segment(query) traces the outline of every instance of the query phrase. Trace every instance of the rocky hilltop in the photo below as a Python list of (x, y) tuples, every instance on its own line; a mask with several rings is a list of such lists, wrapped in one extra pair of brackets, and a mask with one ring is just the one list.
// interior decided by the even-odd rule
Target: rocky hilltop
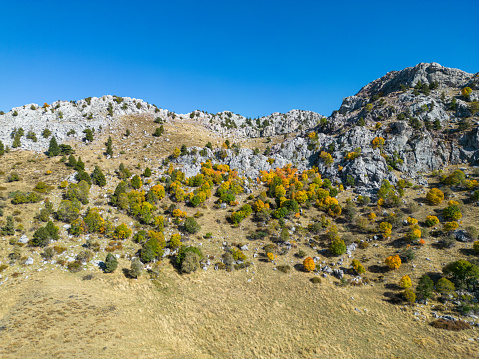
[[(316, 165), (329, 179), (348, 185), (355, 185), (359, 189), (377, 189), (384, 178), (393, 183), (403, 174), (422, 183), (421, 173), (440, 169), (448, 165), (466, 163), (475, 164), (479, 155), (478, 120), (479, 76), (458, 70), (443, 67), (436, 63), (422, 64), (399, 71), (393, 71), (365, 86), (355, 95), (344, 99), (340, 109), (327, 118), (320, 119), (314, 128), (305, 127), (301, 134), (271, 148), (271, 152), (258, 155), (247, 149), (226, 150), (224, 154), (215, 158), (253, 177), (261, 170), (265, 170), (291, 163), (301, 169)], [(191, 167), (196, 158), (180, 157), (177, 161)], [(468, 87), (471, 91), (465, 96), (462, 91)]]
[(13, 109), (0, 117), (0, 139), (5, 145), (12, 146), (15, 130), (23, 128), (25, 136), (18, 147), (43, 152), (48, 146), (49, 138), (41, 135), (46, 128), (61, 142), (70, 139), (82, 140), (82, 130), (89, 128), (99, 131), (106, 126), (120, 126), (123, 116), (142, 115), (167, 121), (176, 120), (193, 122), (221, 135), (233, 143), (249, 138), (282, 136), (283, 140), (262, 153), (237, 145), (224, 149), (197, 149), (179, 157), (174, 162), (183, 165), (187, 176), (196, 175), (200, 169), (199, 163), (208, 159), (228, 165), (248, 177), (256, 177), (260, 170), (267, 170), (291, 163), (300, 169), (317, 166), (322, 173), (333, 181), (356, 187), (359, 191), (377, 189), (384, 178), (394, 183), (403, 175), (422, 183), (421, 173), (440, 169), (451, 164), (476, 163), (479, 157), (479, 143), (478, 122), (479, 76), (433, 63), (421, 63), (413, 67), (391, 72), (363, 87), (356, 95), (345, 98), (340, 108), (327, 118), (310, 111), (293, 110), (285, 114), (275, 113), (261, 118), (251, 119), (227, 111), (213, 114), (197, 110), (187, 114), (176, 114), (137, 99), (108, 96), (84, 99), (77, 102), (58, 101), (42, 107), (33, 104)]

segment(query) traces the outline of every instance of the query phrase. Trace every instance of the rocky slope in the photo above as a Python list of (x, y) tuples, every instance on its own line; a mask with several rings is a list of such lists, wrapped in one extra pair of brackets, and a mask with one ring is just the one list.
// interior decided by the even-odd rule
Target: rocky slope
[[(172, 119), (195, 122), (229, 139), (231, 143), (244, 138), (266, 137), (297, 133), (298, 135), (274, 146), (263, 154), (239, 146), (225, 150), (207, 150), (200, 155), (200, 148), (188, 155), (181, 156), (174, 161), (183, 165), (188, 176), (196, 174), (200, 170), (199, 163), (208, 159), (221, 163), (226, 163), (246, 176), (255, 178), (261, 170), (269, 170), (290, 163), (301, 169), (316, 165), (324, 175), (333, 181), (371, 190), (379, 187), (384, 178), (394, 183), (402, 175), (422, 182), (421, 173), (440, 169), (451, 164), (470, 163), (474, 165), (479, 157), (479, 143), (478, 122), (479, 76), (455, 69), (447, 68), (435, 63), (422, 63), (400, 71), (393, 71), (363, 87), (356, 95), (345, 98), (340, 108), (327, 118), (310, 111), (293, 110), (285, 114), (276, 113), (257, 119), (251, 119), (228, 112), (212, 114), (197, 110), (182, 116), (135, 99), (106, 96), (73, 102), (59, 101), (41, 109), (35, 104), (13, 109), (8, 113), (0, 116), (0, 141), (11, 147), (14, 129), (22, 127), (26, 134), (30, 131), (36, 132), (37, 142), (22, 137), (21, 148), (41, 151), (47, 148), (49, 140), (40, 135), (45, 128), (49, 128), (61, 143), (70, 136), (79, 139), (83, 137), (82, 131), (88, 127), (99, 130), (103, 127), (121, 125), (122, 115), (144, 115), (168, 121)], [(466, 97), (461, 94), (461, 90), (467, 86), (473, 91)]]
[[(301, 169), (310, 166), (318, 166), (321, 172), (333, 181), (356, 185), (360, 189), (373, 189), (379, 187), (384, 178), (394, 183), (398, 180), (398, 171), (422, 184), (421, 173), (441, 169), (449, 165), (465, 163), (475, 164), (479, 156), (478, 117), (479, 77), (459, 70), (443, 67), (436, 63), (422, 64), (399, 71), (393, 71), (365, 86), (354, 96), (345, 98), (339, 110), (313, 128), (316, 137), (310, 138), (308, 131), (279, 145), (274, 146), (267, 156), (244, 149), (222, 153), (210, 154), (209, 158), (229, 165), (252, 177), (257, 176), (259, 170), (266, 170), (292, 163)], [(179, 157), (176, 161), (185, 165), (189, 174), (195, 174), (191, 167), (196, 158), (188, 157)], [(467, 98), (461, 95), (461, 88), (470, 87), (472, 91)], [(321, 152), (329, 153), (332, 159), (331, 164), (320, 157)], [(375, 138), (385, 143), (377, 146), (372, 146)], [(358, 153), (348, 159), (347, 153)]]

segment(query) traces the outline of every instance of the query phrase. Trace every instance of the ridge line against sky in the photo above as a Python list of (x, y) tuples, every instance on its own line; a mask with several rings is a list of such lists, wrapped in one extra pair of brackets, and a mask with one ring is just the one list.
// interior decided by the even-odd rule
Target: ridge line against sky
[(339, 107), (344, 97), (354, 95), (365, 85), (391, 71), (413, 66), (421, 62), (434, 62), (473, 73), (479, 71), (479, 23), (477, 19), (479, 1), (404, 1), (400, 2), (354, 1), (327, 2), (323, 1), (138, 1), (90, 1), (74, 2), (19, 0), (14, 2), (0, 1), (0, 72), (3, 90), (0, 99), (0, 110), (6, 111), (25, 104), (79, 99), (91, 96), (114, 95), (139, 98), (178, 113), (186, 113), (199, 109), (214, 113), (227, 110), (249, 117), (263, 116), (275, 112), (286, 112), (292, 109), (311, 110), (327, 116)]

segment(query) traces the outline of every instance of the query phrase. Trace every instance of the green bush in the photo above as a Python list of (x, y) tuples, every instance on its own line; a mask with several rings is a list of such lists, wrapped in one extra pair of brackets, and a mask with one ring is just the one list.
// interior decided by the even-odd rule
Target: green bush
[(88, 175), (85, 171), (81, 170), (76, 173), (75, 178), (77, 181), (82, 182), (82, 181), (87, 183), (90, 187), (92, 185), (92, 181), (90, 175)]
[(432, 294), (434, 287), (434, 283), (431, 278), (427, 275), (423, 275), (420, 279), (416, 288), (416, 293), (418, 298), (421, 299), (428, 299)]
[(453, 283), (449, 280), (446, 278), (442, 278), (440, 279), (439, 279), (436, 285), (436, 289), (439, 293), (444, 294), (451, 293), (449, 292), (455, 291), (455, 287)]
[(61, 201), (56, 214), (57, 219), (67, 223), (70, 223), (79, 217), (81, 207), (81, 203), (75, 197), (71, 200), (65, 200)]
[(443, 273), (452, 277), (459, 285), (464, 286), (475, 286), (476, 282), (479, 277), (479, 268), (475, 265), (463, 259), (457, 261), (448, 263), (443, 269)]
[(42, 133), (42, 137), (47, 138), (52, 134), (52, 130), (51, 132), (48, 128), (45, 128)]
[(45, 227), (41, 227), (34, 232), (33, 239), (29, 242), (31, 246), (40, 247), (47, 247), (51, 240), (58, 240), (59, 238), (58, 232), (60, 228), (54, 226), (53, 222), (49, 221)]
[(106, 149), (106, 154), (110, 156), (111, 157), (113, 155), (112, 142), (111, 136), (109, 136), (109, 137), (106, 144), (107, 148)]
[(67, 267), (69, 271), (73, 273), (78, 272), (82, 270), (82, 265), (81, 261), (77, 260), (68, 263)]
[(143, 269), (143, 265), (141, 262), (138, 258), (136, 258), (131, 262), (131, 266), (129, 271), (128, 272), (129, 275), (133, 278), (138, 278), (142, 273)]
[(84, 135), (85, 133), (85, 141), (92, 142), (93, 142), (94, 138), (93, 137), (93, 133), (92, 129), (88, 128), (84, 130), (83, 131)]
[(201, 229), (201, 227), (196, 221), (193, 217), (187, 217), (184, 222), (184, 229), (189, 233), (194, 234), (200, 231)]
[(204, 257), (200, 249), (196, 247), (192, 246), (187, 247), (183, 245), (179, 248), (176, 258), (176, 264), (180, 269), (186, 255), (186, 253), (190, 252), (194, 252), (195, 253), (199, 256), (200, 260)]
[(91, 176), (93, 184), (97, 185), (101, 187), (105, 186), (106, 184), (106, 178), (105, 176), (99, 167), (100, 166), (95, 166), (95, 168)]
[(199, 254), (195, 252), (191, 251), (190, 251), (186, 253), (184, 258), (181, 264), (181, 272), (186, 273), (191, 273), (197, 270), (200, 266), (200, 262), (201, 258)]
[(346, 246), (343, 240), (337, 238), (333, 240), (330, 246), (330, 250), (332, 254), (338, 256), (343, 254), (346, 253)]
[(1, 235), (14, 235), (15, 233), (15, 227), (14, 223), (13, 216), (7, 216), (5, 225), (2, 229), (1, 231)]
[(153, 134), (153, 136), (158, 137), (162, 136), (163, 132), (164, 134), (164, 129), (162, 124), (160, 127), (156, 128)]

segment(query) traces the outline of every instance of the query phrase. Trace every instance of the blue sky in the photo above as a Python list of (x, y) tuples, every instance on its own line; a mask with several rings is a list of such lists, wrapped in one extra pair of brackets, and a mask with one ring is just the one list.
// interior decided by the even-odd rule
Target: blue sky
[(87, 1), (14, 1), (0, 0), (0, 75), (1, 83), (0, 110), (7, 111), (22, 104), (70, 100), (107, 94), (140, 98), (172, 111), (184, 113), (199, 109), (214, 113), (225, 110), (252, 117), (295, 109), (312, 110), (326, 116), (339, 107), (343, 98), (356, 93), (362, 86), (392, 70), (398, 70), (423, 62), (434, 62), (471, 72), (479, 72), (479, 1), (474, 1), (292, 1)]

